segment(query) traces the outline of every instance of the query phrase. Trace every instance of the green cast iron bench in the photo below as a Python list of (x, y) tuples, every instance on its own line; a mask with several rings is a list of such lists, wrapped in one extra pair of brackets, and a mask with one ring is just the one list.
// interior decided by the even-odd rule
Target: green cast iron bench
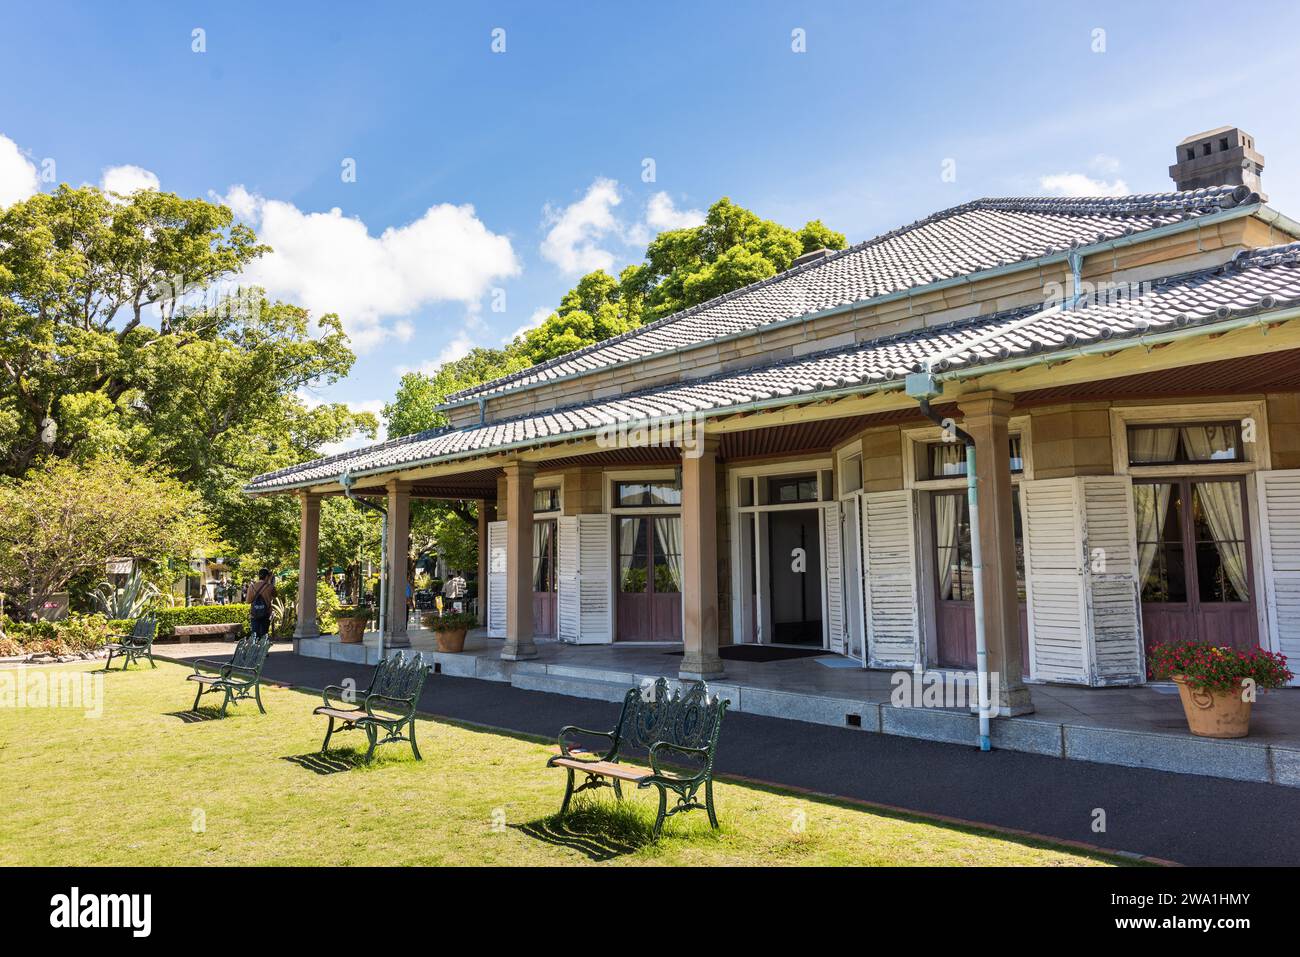
[[(415, 726), (416, 707), (429, 670), (418, 653), (408, 661), (400, 650), (377, 665), (369, 688), (360, 696), (360, 706), (356, 702), (356, 694), (338, 685), (327, 686), (322, 693), (324, 704), (315, 708), (313, 714), (328, 716), (329, 722), (320, 753), (327, 751), (333, 733), (358, 728), (366, 732), (369, 745), (364, 761), (369, 764), (378, 744), (408, 740), (416, 760), (423, 760), (416, 741)], [(385, 736), (379, 739), (381, 729)], [(407, 735), (401, 733), (405, 727)]]
[[(713, 804), (713, 764), (721, 723), (728, 701), (708, 694), (707, 684), (694, 681), (683, 695), (680, 686), (669, 695), (667, 680), (661, 676), (651, 685), (631, 689), (626, 694), (619, 720), (612, 731), (596, 731), (566, 725), (558, 734), (559, 753), (548, 760), (547, 766), (566, 768), (568, 779), (560, 815), (566, 815), (574, 793), (601, 787), (612, 787), (617, 798), (622, 799), (621, 782), (635, 783), (638, 788), (657, 787), (660, 796), (653, 836), (658, 839), (666, 817), (692, 809), (706, 809), (712, 828), (719, 827)], [(568, 739), (571, 735), (587, 735), (608, 738), (611, 746), (598, 757), (573, 749)], [(651, 767), (648, 771), (619, 763), (629, 748), (647, 751)], [(668, 770), (661, 765), (661, 757), (672, 755), (700, 762), (697, 769), (684, 771)], [(667, 806), (668, 791), (675, 793), (678, 802), (671, 810)], [(585, 773), (587, 779), (575, 789), (575, 772)], [(702, 786), (706, 802), (701, 806), (696, 797)]]
[[(224, 718), (230, 703), (253, 697), (261, 713), (266, 713), (260, 697), (260, 686), (261, 674), (270, 645), (269, 639), (260, 639), (250, 636), (239, 641), (229, 662), (223, 663), (202, 659), (194, 662), (195, 673), (188, 676), (186, 680), (198, 683), (198, 687), (191, 711), (196, 711), (203, 694), (225, 693), (220, 710)], [(209, 674), (202, 671), (204, 667), (215, 670), (216, 674)]]
[(121, 670), (125, 671), (131, 663), (143, 657), (147, 657), (152, 667), (157, 668), (152, 655), (152, 646), (157, 627), (156, 618), (152, 615), (147, 615), (138, 619), (129, 635), (118, 635), (119, 641), (108, 642), (105, 646), (109, 653), (103, 669), (108, 671), (114, 656), (120, 656), (124, 658)]

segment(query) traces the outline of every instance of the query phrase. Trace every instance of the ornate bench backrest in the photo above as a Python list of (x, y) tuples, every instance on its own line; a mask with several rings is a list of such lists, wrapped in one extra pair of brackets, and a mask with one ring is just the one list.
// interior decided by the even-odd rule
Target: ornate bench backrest
[(246, 671), (259, 672), (264, 663), (269, 647), (269, 638), (259, 638), (250, 635), (237, 643), (230, 662), (232, 667)]
[(651, 685), (630, 690), (625, 698), (619, 730), (620, 747), (624, 744), (647, 750), (655, 743), (664, 741), (688, 748), (712, 749), (716, 741), (727, 702), (716, 696), (710, 697), (705, 682), (691, 682), (683, 695), (681, 685), (669, 693), (667, 680), (661, 676)]
[(138, 619), (133, 627), (132, 638), (149, 639), (153, 637), (155, 633), (157, 625), (157, 620), (154, 615), (148, 614)]
[(427, 675), (427, 667), (422, 660), (422, 655), (417, 653), (408, 661), (400, 651), (379, 663), (367, 694), (402, 700), (414, 700), (418, 698)]

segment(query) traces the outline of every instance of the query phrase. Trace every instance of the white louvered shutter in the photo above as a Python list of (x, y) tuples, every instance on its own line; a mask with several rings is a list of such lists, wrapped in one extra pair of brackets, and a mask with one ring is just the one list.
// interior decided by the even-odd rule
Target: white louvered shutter
[[(566, 564), (563, 529), (560, 534), (560, 638), (567, 642), (582, 644), (609, 643), (613, 641), (613, 576), (612, 521), (609, 515), (591, 514), (560, 520), (571, 522), (571, 541), (577, 546), (571, 566), (573, 570), (568, 589), (564, 584)], [(564, 600), (565, 590), (569, 595), (567, 618)]]
[(506, 521), (488, 522), (488, 590), (487, 594), (488, 626), (488, 634), (492, 637), (504, 637), (506, 632), (506, 566), (507, 560), (506, 529), (507, 525)]
[(911, 493), (905, 490), (865, 493), (862, 497), (862, 546), (868, 656), (868, 666), (880, 668), (913, 668), (919, 660), (919, 617), (917, 601), (914, 525)]
[(841, 541), (840, 508), (838, 502), (831, 502), (822, 509), (825, 578), (824, 583), (825, 618), (829, 650), (844, 655), (846, 647)]
[(1131, 480), (1126, 476), (1080, 477), (1084, 518), (1083, 547), (1091, 673), (1089, 682), (1094, 685), (1132, 684), (1145, 681), (1145, 671), (1137, 574), (1136, 539)]
[[(1300, 671), (1294, 664), (1300, 660), (1300, 469), (1257, 472), (1260, 534), (1266, 612), (1271, 650), (1287, 656), (1293, 671)], [(1292, 681), (1292, 685), (1300, 685), (1300, 677)]]
[(559, 639), (569, 642), (578, 642), (580, 633), (579, 556), (578, 521), (576, 517), (560, 517), (557, 522), (557, 631)]
[(1030, 657), (1030, 676), (1036, 680), (1087, 683), (1089, 670), (1086, 637), (1081, 516), (1077, 499), (1076, 479), (1055, 479), (1024, 482), (1019, 486), (1022, 499)]

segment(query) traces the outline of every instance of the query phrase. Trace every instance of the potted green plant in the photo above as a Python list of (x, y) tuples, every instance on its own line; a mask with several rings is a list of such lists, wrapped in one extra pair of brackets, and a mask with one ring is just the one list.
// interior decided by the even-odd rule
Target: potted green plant
[(370, 619), (370, 612), (365, 606), (349, 609), (340, 612), (337, 618), (338, 631), (341, 643), (360, 643)]
[(467, 613), (448, 613), (440, 615), (436, 613), (429, 613), (421, 616), (421, 622), (424, 627), (435, 632), (437, 649), (444, 652), (459, 652), (463, 650), (467, 631), (478, 623), (474, 615)]
[(1278, 688), (1293, 678), (1284, 656), (1259, 649), (1245, 652), (1204, 642), (1185, 641), (1156, 646), (1150, 653), (1150, 676), (1157, 679), (1170, 679), (1177, 685), (1191, 734), (1219, 738), (1236, 738), (1248, 735), (1251, 709), (1257, 691)]

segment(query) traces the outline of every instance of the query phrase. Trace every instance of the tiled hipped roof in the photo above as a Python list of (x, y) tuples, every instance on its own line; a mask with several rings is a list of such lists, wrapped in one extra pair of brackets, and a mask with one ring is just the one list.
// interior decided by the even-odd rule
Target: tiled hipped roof
[(1119, 345), (1182, 327), (1213, 326), (1244, 316), (1300, 306), (1300, 242), (1239, 253), (1229, 264), (1160, 280), (1130, 298), (1082, 304), (1072, 309), (1035, 307), (934, 326), (775, 364), (476, 427), (422, 433), (260, 476), (246, 490), (264, 492), (335, 480), (343, 473), (394, 469), (414, 463), (482, 454), (505, 448), (565, 439), (617, 422), (631, 422), (690, 413), (716, 414), (770, 400), (813, 398), (826, 391), (867, 391), (896, 381), (930, 363), (936, 371), (968, 369), (989, 363), (1025, 359), (1110, 340)]
[(1056, 253), (1259, 201), (1246, 187), (1224, 186), (1193, 191), (1097, 198), (1019, 198), (979, 199), (953, 208), (615, 337), (450, 396), (448, 402), (494, 395), (721, 338), (770, 324)]

